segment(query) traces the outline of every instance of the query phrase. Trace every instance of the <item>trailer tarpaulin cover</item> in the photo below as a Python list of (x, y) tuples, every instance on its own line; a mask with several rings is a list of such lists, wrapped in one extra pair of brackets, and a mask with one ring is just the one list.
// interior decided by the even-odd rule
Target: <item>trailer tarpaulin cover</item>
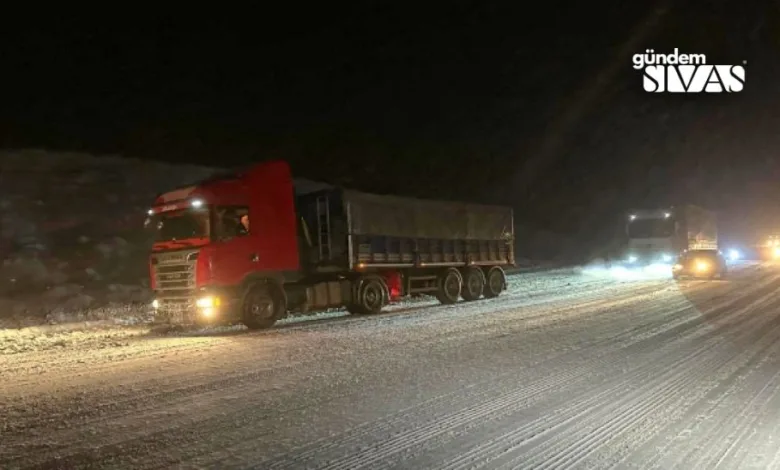
[(352, 233), (356, 235), (375, 235), (413, 238), (475, 240), (499, 240), (513, 237), (512, 209), (507, 207), (425, 200), (393, 196), (369, 194), (355, 191), (345, 190), (343, 194), (344, 202), (350, 213)]

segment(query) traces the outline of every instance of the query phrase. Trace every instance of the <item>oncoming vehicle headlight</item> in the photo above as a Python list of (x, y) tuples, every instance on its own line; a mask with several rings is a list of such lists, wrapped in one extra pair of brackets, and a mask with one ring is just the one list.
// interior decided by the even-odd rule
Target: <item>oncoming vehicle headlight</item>
[(159, 309), (159, 301), (158, 299), (154, 299), (152, 302), (152, 308), (155, 309)]
[(697, 271), (699, 272), (703, 272), (707, 271), (710, 267), (709, 262), (698, 260), (695, 265)]
[(667, 263), (672, 261), (672, 256), (669, 254), (662, 254), (661, 257), (662, 261)]
[(197, 299), (196, 304), (197, 307), (202, 309), (209, 308), (219, 307), (221, 303), (219, 297), (208, 296)]
[(683, 269), (683, 265), (678, 263), (673, 266), (673, 270), (677, 270), (675, 271), (681, 270)]
[(628, 255), (627, 261), (630, 263), (634, 263), (639, 259), (634, 255), (630, 255), (629, 257)]

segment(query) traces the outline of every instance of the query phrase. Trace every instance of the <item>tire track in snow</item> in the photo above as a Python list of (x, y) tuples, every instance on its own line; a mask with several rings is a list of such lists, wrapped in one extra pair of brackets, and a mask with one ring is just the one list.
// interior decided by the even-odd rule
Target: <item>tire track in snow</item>
[[(548, 422), (549, 418), (543, 417), (538, 420), (526, 425), (519, 430), (512, 430), (505, 436), (496, 439), (471, 450), (456, 460), (457, 462), (443, 468), (470, 468), (480, 462), (484, 462), (500, 449), (522, 444), (528, 439), (541, 433), (544, 425)], [(654, 362), (654, 358), (647, 358), (649, 364), (635, 369), (630, 376), (620, 376), (619, 385), (608, 389), (612, 392), (619, 393), (627, 385), (641, 377), (650, 378), (659, 370), (658, 364)], [(694, 320), (666, 331), (664, 335), (667, 342), (663, 347), (674, 347), (677, 341), (681, 339), (684, 332), (688, 331), (692, 333), (692, 337), (702, 334), (697, 327), (703, 322)], [(571, 414), (578, 411), (583, 417), (590, 412), (590, 408), (599, 402), (597, 398), (586, 402), (580, 402), (576, 410), (572, 409), (571, 405), (564, 407), (560, 414), (568, 423), (571, 419)], [(718, 310), (714, 315), (721, 316), (725, 314), (726, 318), (721, 320), (726, 322), (731, 318), (741, 315), (742, 311), (734, 312), (730, 311), (732, 302)], [(660, 337), (656, 336), (645, 342), (643, 350), (647, 352), (660, 348), (658, 341)], [(670, 354), (664, 363), (670, 366), (674, 365), (678, 359)], [(626, 353), (635, 358), (640, 352), (633, 348), (627, 348)], [(598, 397), (602, 397), (601, 388), (600, 384), (593, 387)], [(706, 336), (711, 337), (718, 334), (719, 330), (707, 332)], [(707, 324), (711, 323), (714, 316), (710, 316)], [(712, 348), (716, 346), (716, 341), (713, 340)], [(751, 309), (750, 305), (742, 310)], [(769, 290), (774, 290), (772, 285)], [(520, 437), (517, 433), (523, 433)]]
[[(359, 459), (361, 466), (365, 461), (370, 464), (374, 464), (376, 460), (385, 459), (398, 450), (401, 445), (396, 443), (400, 438), (404, 438), (404, 444), (408, 444), (405, 448), (414, 446), (420, 442), (421, 438), (421, 434), (418, 428), (414, 428), (412, 436), (405, 433), (400, 436), (395, 435), (390, 443), (379, 444), (390, 447), (392, 443), (392, 448), (380, 454), (375, 459), (365, 460), (365, 453), (362, 453), (358, 456), (347, 456), (343, 462), (339, 460), (332, 462), (328, 468), (340, 468), (345, 467), (356, 468)], [(489, 403), (478, 409), (487, 408), (485, 415), (481, 414), (471, 419), (465, 419), (460, 415), (461, 421), (458, 421), (456, 425), (448, 426), (442, 429), (443, 423), (442, 418), (439, 418), (430, 424), (430, 429), (438, 430), (438, 435), (451, 436), (451, 429), (460, 425), (478, 420), (498, 409), (501, 409), (504, 401), (498, 402), (495, 398)], [(352, 445), (363, 440), (370, 435), (385, 432), (385, 428), (392, 428), (392, 424), (388, 423), (381, 423), (381, 428), (370, 428), (366, 430), (365, 435), (361, 432), (352, 438)], [(334, 443), (319, 449), (311, 449), (305, 456), (309, 457), (321, 453), (328, 448), (332, 448), (341, 446), (348, 443)], [(469, 398), (468, 402), (473, 403), (481, 403), (490, 397), (490, 393), (494, 394), (495, 390), (485, 391), (485, 397), (473, 396)], [(521, 401), (528, 398), (523, 395), (524, 391), (510, 393), (507, 403), (513, 403), (513, 401)], [(586, 374), (592, 370), (594, 364), (589, 364), (582, 367)], [(289, 464), (293, 466), (306, 463), (296, 458)], [(700, 322), (694, 322), (691, 328), (696, 328)], [(636, 332), (628, 332), (626, 336), (636, 335)], [(618, 362), (622, 360), (622, 356), (614, 358)], [(562, 383), (555, 382), (555, 385), (560, 385), (566, 383), (566, 379)], [(623, 349), (625, 345), (621, 345), (614, 349)], [(426, 437), (430, 437), (430, 434), (421, 433)], [(456, 406), (456, 404), (448, 403), (449, 406)], [(460, 414), (456, 413), (454, 417), (458, 418)], [(766, 283), (774, 283), (773, 279)], [(497, 403), (500, 406), (491, 406)], [(277, 468), (272, 465), (268, 468)], [(653, 344), (647, 346), (653, 348)], [(304, 457), (299, 453), (295, 454)], [(541, 390), (546, 390), (543, 386)], [(503, 410), (511, 412), (512, 410)]]
[[(164, 424), (169, 426), (171, 425), (175, 425), (175, 420), (174, 420), (169, 417), (164, 415), (157, 412), (157, 417), (148, 424), (153, 427), (157, 426), (156, 421), (164, 421)], [(109, 427), (109, 423), (112, 421), (104, 420), (99, 421), (107, 423), (99, 427)], [(79, 435), (73, 436), (75, 441), (78, 441)], [(139, 425), (144, 425), (143, 421), (139, 421)], [(105, 429), (110, 436), (110, 429)], [(156, 405), (152, 411), (159, 409)], [(132, 432), (132, 429), (128, 429), (128, 433)], [(147, 398), (142, 396), (141, 399), (144, 400)], [(149, 402), (147, 399), (146, 401), (148, 404)], [(250, 402), (246, 405), (251, 404)], [(172, 424), (171, 421), (174, 421)], [(186, 419), (183, 421), (187, 421)], [(160, 404), (155, 404), (158, 405)], [(99, 428), (98, 431), (99, 433)]]
[[(237, 415), (243, 414), (242, 410), (231, 414), (226, 417), (218, 417), (216, 422), (208, 422), (209, 427), (212, 428), (222, 429), (228, 425), (224, 426), (218, 423), (224, 422), (226, 423), (232, 420), (234, 421), (229, 424), (234, 427), (236, 422), (242, 422), (242, 417)], [(92, 458), (93, 452), (71, 455), (66, 458), (67, 461), (71, 461), (78, 462), (88, 458)], [(164, 432), (160, 432), (154, 433), (150, 436), (159, 436), (153, 440), (158, 441), (170, 441), (170, 439), (166, 436), (165, 440), (161, 437), (170, 433), (168, 431)], [(158, 416), (158, 420), (168, 425), (175, 424), (175, 420), (168, 416)], [(147, 423), (139, 419), (138, 422), (138, 426), (143, 428), (145, 423), (156, 429), (158, 426), (154, 421)], [(121, 441), (122, 447), (124, 448), (133, 447), (131, 444), (136, 441)], [(151, 439), (149, 436), (145, 435), (144, 437), (140, 438), (141, 442), (148, 446)], [(182, 425), (189, 424), (192, 420), (186, 417), (182, 419)], [(114, 446), (119, 446), (121, 442), (117, 442), (113, 443), (106, 443), (107, 447)], [(61, 436), (58, 440), (62, 442), (66, 442), (70, 440)], [(128, 433), (140, 432), (140, 430), (133, 431), (133, 429), (127, 429)], [(106, 422), (105, 427), (109, 427), (111, 425), (103, 419), (101, 422)], [(155, 410), (159, 408), (160, 403), (155, 403)], [(412, 340), (411, 343), (417, 342), (419, 340)], [(472, 342), (478, 342), (481, 340), (477, 339)], [(76, 440), (79, 436), (72, 436)], [(245, 405), (251, 405), (251, 401), (250, 403), (245, 403)], [(219, 397), (219, 392), (214, 393)], [(100, 429), (95, 430), (100, 434)], [(251, 387), (251, 383), (247, 385)], [(143, 396), (142, 399), (147, 400)], [(630, 295), (635, 296), (635, 294)], [(462, 347), (462, 342), (460, 346)]]
[[(759, 422), (770, 412), (778, 409), (780, 394), (780, 369), (776, 361), (766, 361), (767, 357), (776, 357), (780, 350), (780, 342), (776, 338), (771, 351), (762, 351), (755, 354), (765, 353), (761, 364), (753, 364), (751, 368), (740, 373), (745, 377), (732, 377), (730, 392), (722, 393), (709, 409), (700, 419), (696, 433), (691, 432), (687, 434), (696, 439), (687, 439), (684, 448), (679, 448), (679, 441), (673, 443), (677, 449), (655, 450), (660, 455), (649, 462), (647, 468), (653, 465), (658, 468), (736, 468), (745, 461), (737, 456), (753, 449), (747, 435), (766, 437), (771, 433), (761, 434), (755, 432)], [(752, 465), (752, 468), (770, 468), (765, 465)], [(776, 415), (773, 424), (777, 423)], [(752, 380), (746, 381), (752, 375)]]
[[(82, 423), (89, 424), (84, 413), (99, 416), (106, 407), (117, 408), (123, 405), (145, 404), (149, 407), (155, 407), (177, 397), (183, 397), (203, 391), (213, 386), (228, 387), (246, 381), (260, 380), (264, 378), (264, 372), (268, 374), (274, 373), (280, 370), (288, 370), (302, 366), (305, 362), (316, 361), (317, 357), (310, 360), (291, 364), (288, 362), (281, 366), (270, 368), (248, 375), (242, 372), (225, 377), (215, 382), (206, 376), (206, 380), (199, 381), (191, 375), (186, 375), (187, 385), (179, 387), (169, 387), (154, 395), (139, 397), (136, 391), (132, 388), (124, 388), (124, 393), (109, 389), (104, 392), (111, 393), (115, 398), (111, 403), (102, 405), (98, 404), (85, 410), (71, 410), (69, 415), (64, 415), (54, 409), (49, 413), (45, 413), (47, 423), (58, 417), (70, 421), (71, 415), (80, 415)], [(525, 321), (563, 313), (580, 308), (579, 306), (566, 306), (554, 311), (544, 311), (540, 314), (524, 317)], [(154, 377), (159, 375), (155, 369), (140, 374), (136, 374), (132, 377), (136, 383), (146, 375)], [(589, 303), (583, 304), (583, 307), (592, 307), (610, 302), (603, 299), (598, 299)], [(640, 289), (636, 295), (657, 290), (657, 286)], [(147, 383), (147, 387), (156, 387), (161, 384)], [(148, 355), (143, 353), (142, 357), (134, 357), (133, 360), (140, 360)], [(139, 406), (130, 406), (134, 412), (138, 411)], [(172, 358), (170, 362), (179, 362), (179, 358)], [(472, 327), (466, 326), (462, 331), (468, 331)], [(101, 370), (93, 368), (90, 372), (94, 373)], [(199, 350), (198, 345), (194, 345), (192, 350)], [(164, 365), (166, 361), (162, 361), (158, 366)], [(113, 363), (104, 367), (112, 367)], [(170, 379), (166, 376), (165, 381)]]
[[(427, 409), (430, 404), (430, 409), (443, 408), (448, 409), (457, 405), (474, 401), (475, 386), (470, 386), (466, 389), (473, 394), (461, 397), (463, 390), (436, 397), (416, 406), (402, 410), (380, 420), (378, 424), (371, 422), (354, 427), (343, 438), (355, 445), (359, 445), (368, 434), (378, 432), (390, 432), (395, 425), (404, 423), (414, 416), (431, 413)], [(297, 462), (330, 448), (337, 448), (346, 443), (335, 444), (335, 437), (329, 437), (298, 449), (294, 452)], [(491, 381), (481, 385), (481, 394), (488, 395), (495, 393), (495, 382), (504, 377), (512, 377), (513, 384), (519, 377), (517, 371), (499, 375)], [(563, 354), (534, 365), (533, 367), (546, 366), (553, 363), (564, 360), (564, 356), (574, 358), (579, 352), (569, 350)], [(616, 329), (610, 339), (597, 343), (602, 344), (631, 337), (631, 333)], [(285, 457), (274, 461), (266, 462), (270, 469), (280, 465), (284, 466)], [(589, 306), (593, 308), (604, 306), (602, 301), (598, 304)], [(636, 294), (627, 294), (627, 296), (637, 300)], [(230, 450), (241, 451), (233, 445)]]
[(773, 400), (768, 403), (755, 431), (756, 441), (752, 443), (752, 468), (761, 468), (776, 469), (780, 468), (780, 437), (777, 432), (777, 424), (780, 420), (780, 394), (775, 393)]
[[(780, 342), (776, 336), (766, 349), (757, 351), (754, 346), (752, 356), (736, 370), (719, 371), (713, 378), (719, 384), (704, 396), (691, 400), (690, 392), (686, 398), (690, 403), (690, 407), (674, 415), (664, 427), (656, 423), (655, 432), (651, 434), (641, 429), (635, 431), (641, 436), (644, 431), (643, 443), (638, 446), (636, 440), (632, 441), (633, 450), (624, 454), (617, 463), (610, 455), (612, 466), (627, 465), (628, 459), (644, 462), (639, 468), (695, 468), (691, 462), (684, 464), (680, 463), (689, 460), (693, 454), (714, 455), (725, 447), (713, 437), (722, 434), (724, 430), (733, 426), (733, 420), (738, 419), (742, 408), (754, 398), (755, 390), (765, 390), (767, 384), (779, 378), (777, 374), (779, 363), (770, 359), (779, 353)], [(777, 329), (778, 318), (774, 316), (769, 322)], [(766, 377), (772, 377), (768, 383)]]
[[(705, 356), (706, 361), (699, 363), (693, 371), (679, 367), (667, 374), (659, 376), (650, 390), (642, 388), (609, 404), (598, 413), (588, 417), (567, 433), (557, 435), (555, 439), (561, 441), (556, 449), (540, 456), (539, 460), (544, 462), (536, 468), (568, 468), (580, 463), (591, 454), (614, 440), (618, 439), (629, 430), (639, 431), (643, 422), (663, 420), (664, 414), (674, 410), (674, 404), (686, 396), (692, 385), (704, 382), (708, 388), (694, 388), (696, 395), (704, 395), (711, 389), (717, 386), (718, 381), (706, 380), (721, 370), (736, 370), (758, 354), (765, 353), (778, 339), (777, 329), (763, 334), (758, 343), (760, 347), (736, 355), (729, 350), (717, 355)], [(713, 342), (714, 350), (722, 346), (719, 339), (715, 339)], [(751, 335), (756, 332), (756, 328), (746, 329), (742, 332)], [(534, 462), (527, 456), (523, 456), (523, 463)], [(775, 302), (772, 306), (779, 306), (780, 302)], [(755, 322), (764, 327), (765, 323)], [(516, 459), (511, 465), (518, 463)], [(574, 439), (579, 434), (579, 440)], [(604, 422), (606, 416), (610, 417)]]
[[(418, 415), (429, 415), (429, 411), (421, 407), (414, 407), (376, 422), (368, 423), (350, 430), (348, 435), (342, 440), (337, 440), (332, 437), (310, 444), (304, 449), (295, 450), (295, 463), (290, 465), (296, 466), (324, 451), (333, 450), (346, 446), (358, 446), (370, 436), (378, 433), (391, 432), (394, 426), (401, 424)], [(563, 354), (533, 367), (543, 367), (547, 370), (556, 363), (561, 369), (561, 373), (569, 375), (571, 371), (566, 369), (572, 364), (564, 361), (577, 361), (581, 353), (580, 349), (602, 347), (610, 343), (619, 342), (637, 335), (637, 330), (626, 331), (622, 330), (616, 330), (615, 334), (609, 338)], [(498, 384), (498, 380), (484, 384), (479, 395), (475, 395), (473, 387), (469, 388), (469, 394), (460, 397), (461, 392), (457, 392), (450, 395), (455, 397), (456, 401), (444, 400), (450, 397), (437, 397), (431, 401), (425, 402), (437, 408), (452, 409), (469, 403), (480, 402), (494, 394)], [(621, 303), (630, 299), (634, 302), (640, 299), (637, 293), (626, 293), (625, 298), (609, 301), (601, 300), (592, 304), (588, 308), (596, 310), (612, 303), (612, 308), (617, 309), (622, 307)], [(286, 465), (284, 455), (281, 459), (264, 463), (270, 468), (280, 468)], [(671, 307), (669, 312), (677, 312), (688, 307), (687, 302), (682, 300), (679, 307)], [(517, 370), (503, 375), (500, 377), (513, 377), (512, 384), (516, 383), (519, 378)], [(653, 293), (658, 290), (657, 286), (649, 290)], [(623, 345), (614, 345), (615, 349), (623, 348)], [(553, 380), (555, 377), (547, 377), (546, 380)], [(648, 291), (644, 287), (641, 291)]]
[[(707, 451), (698, 453), (698, 458), (690, 468), (733, 468), (740, 462), (736, 455), (745, 443), (749, 433), (753, 430), (771, 401), (775, 400), (780, 392), (780, 370), (777, 370), (764, 385), (756, 391), (751, 389), (752, 396), (749, 400), (743, 401), (744, 405), (736, 407), (739, 411), (733, 414), (740, 419), (731, 425), (725, 423), (721, 426), (715, 428), (718, 432), (710, 434), (706, 440), (709, 444)], [(733, 465), (723, 465), (730, 461)]]
[[(141, 389), (130, 390), (128, 394), (140, 392), (137, 400), (121, 403), (119, 413), (113, 408), (108, 416), (97, 417), (95, 430), (99, 433), (98, 439), (85, 444), (82, 440), (86, 435), (75, 429), (70, 443), (72, 447), (97, 448), (79, 453), (78, 449), (73, 453), (48, 450), (48, 455), (64, 455), (58, 463), (93, 464), (101, 461), (107, 465), (121, 457), (131, 459), (139, 465), (154, 463), (150, 460), (144, 460), (144, 456), (152, 457), (155, 450), (162, 452), (181, 451), (180, 456), (192, 455), (198, 446), (208, 443), (203, 452), (209, 453), (233, 443), (245, 441), (247, 435), (257, 440), (258, 432), (253, 428), (273, 416), (279, 416), (305, 408), (287, 406), (268, 412), (261, 410), (255, 411), (256, 407), (263, 404), (264, 397), (253, 396), (252, 381), (222, 384), (224, 391), (245, 401), (239, 405), (230, 406), (222, 410), (204, 409), (203, 415), (185, 418), (169, 417), (159, 414), (168, 406), (204, 398), (204, 401), (214, 403), (223, 391), (219, 388), (209, 391), (196, 390), (184, 391), (179, 395), (158, 401), (161, 395), (153, 396), (146, 392), (159, 393), (160, 387), (178, 389), (191, 376), (181, 375), (168, 384), (149, 383), (143, 384)], [(476, 324), (468, 327), (458, 323), (451, 329), (460, 333), (459, 337), (447, 338), (452, 344), (446, 347), (458, 348), (468, 344), (475, 344), (490, 338), (490, 335), (483, 335), (478, 328), (484, 328), (483, 319), (492, 315), (479, 315), (466, 311), (476, 305), (461, 304), (464, 310), (453, 319), (452, 312), (444, 310), (433, 313), (433, 321), (428, 322), (425, 314), (406, 315), (385, 323), (366, 318), (358, 329), (381, 327), (373, 333), (381, 333), (390, 328), (416, 328), (420, 326), (452, 323), (455, 318), (462, 323), (469, 319), (476, 320)], [(510, 313), (507, 305), (514, 305), (517, 300), (524, 306), (525, 299), (507, 299), (513, 302), (493, 305), (490, 310), (499, 320), (508, 319), (525, 322), (553, 314), (565, 317), (574, 310), (565, 304), (558, 296), (517, 313)], [(293, 334), (289, 329), (260, 334), (242, 335), (245, 344), (254, 341), (294, 340), (302, 345), (309, 340), (309, 336), (301, 333), (327, 334), (323, 339), (323, 343), (346, 332), (357, 331), (354, 324), (344, 328), (335, 323), (328, 328), (314, 327), (304, 331), (296, 330)], [(137, 403), (147, 408), (137, 418), (124, 437), (120, 437), (114, 428), (118, 419), (127, 414), (128, 403)], [(597, 310), (609, 307), (609, 301), (590, 301), (585, 299), (608, 292), (625, 292), (626, 285), (599, 292), (584, 292), (577, 295), (580, 299), (590, 303), (591, 315), (600, 314)], [(103, 388), (96, 390), (89, 390), (94, 403), (103, 404), (117, 396), (116, 390)], [(208, 346), (207, 354), (228, 354), (226, 358), (238, 357), (227, 348), (225, 340)], [(104, 372), (122, 373), (122, 369), (127, 363), (104, 364)], [(178, 357), (165, 363), (172, 365), (187, 362), (187, 357)], [(158, 371), (149, 371), (149, 377), (159, 377), (162, 382), (166, 378)], [(478, 337), (470, 342), (463, 339), (471, 330)], [(377, 356), (379, 348), (368, 349), (362, 351)], [(273, 374), (284, 375), (287, 369), (275, 368)], [(322, 406), (325, 402), (307, 404), (310, 409)], [(313, 356), (312, 360), (302, 365), (313, 364), (322, 357)], [(408, 343), (424, 342), (423, 336)], [(46, 462), (46, 457), (39, 459), (37, 454), (34, 461)], [(204, 383), (208, 382), (209, 374), (203, 374)], [(156, 462), (175, 462), (176, 460), (165, 459)], [(86, 424), (79, 421), (78, 426), (82, 429)], [(232, 370), (241, 369), (245, 364), (237, 368), (232, 364)], [(631, 289), (638, 289), (642, 286), (627, 286)], [(625, 341), (631, 341), (630, 335), (626, 334)], [(341, 395), (332, 398), (341, 399), (348, 395)], [(99, 356), (102, 351), (95, 351), (95, 357)], [(440, 343), (433, 346), (447, 348)], [(334, 357), (329, 349), (328, 358)], [(662, 288), (658, 285), (649, 290)], [(57, 365), (59, 358), (51, 364)], [(579, 316), (585, 318), (587, 312)], [(61, 377), (68, 375), (62, 371)], [(232, 373), (238, 377), (242, 373)], [(109, 444), (101, 449), (103, 443)], [(108, 396), (102, 396), (108, 390)], [(488, 328), (496, 327), (488, 324)], [(260, 381), (265, 379), (254, 377)]]
[[(721, 439), (713, 442), (719, 442), (718, 446), (713, 445), (712, 450), (719, 448), (724, 450), (719, 452), (715, 451), (708, 454), (714, 456), (710, 458), (706, 455), (695, 464), (693, 468), (733, 468), (735, 463), (739, 462), (737, 455), (749, 436), (750, 431), (754, 430), (754, 425), (759, 421), (762, 412), (767, 409), (770, 402), (776, 399), (780, 391), (780, 385), (777, 380), (780, 376), (778, 371), (771, 379), (747, 405), (743, 408), (739, 414), (743, 418), (740, 424), (732, 429), (732, 433), (724, 438), (717, 436)], [(725, 464), (725, 462), (732, 462), (731, 466)], [(732, 445), (724, 445), (730, 442)], [(716, 462), (714, 457), (718, 457)]]
[[(534, 450), (541, 452), (548, 447), (543, 444), (551, 439), (555, 442), (565, 439), (571, 432), (571, 428), (578, 425), (579, 421), (588, 419), (595, 411), (604, 408), (606, 402), (622, 395), (633, 381), (651, 378), (656, 373), (651, 367), (647, 367), (615, 383), (609, 388), (595, 387), (596, 394), (591, 396), (585, 401), (581, 401), (574, 405), (565, 406), (557, 410), (552, 417), (548, 416), (536, 419), (525, 425), (490, 441), (489, 444), (481, 446), (443, 467), (448, 469), (461, 468), (478, 468), (488, 465), (495, 467), (495, 460), (504, 460), (527, 449), (528, 453), (524, 453), (499, 468), (515, 468), (520, 463), (536, 468), (545, 468), (547, 462), (558, 463), (557, 467), (563, 466), (564, 462), (556, 461), (555, 456), (534, 454)], [(674, 377), (678, 382), (672, 382), (671, 386), (689, 383), (707, 374), (699, 374), (692, 378), (688, 372)], [(571, 444), (566, 441), (559, 445), (566, 450)], [(710, 351), (712, 349), (703, 349), (695, 358)], [(662, 404), (657, 397), (652, 396), (654, 404)], [(672, 388), (670, 392), (675, 393), (680, 388)], [(712, 343), (711, 348), (716, 347)]]
[[(283, 365), (254, 371), (250, 374), (243, 372), (229, 374), (215, 381), (207, 375), (203, 379), (199, 380), (191, 375), (186, 375), (187, 383), (181, 386), (170, 385), (161, 388), (160, 384), (150, 383), (146, 384), (147, 388), (154, 388), (161, 391), (150, 395), (139, 396), (133, 387), (121, 393), (112, 393), (114, 399), (109, 403), (98, 403), (82, 408), (64, 408), (55, 403), (49, 411), (39, 409), (31, 410), (22, 404), (22, 408), (37, 415), (46, 417), (39, 425), (48, 427), (50, 422), (59, 420), (71, 426), (76, 416), (81, 425), (91, 424), (96, 420), (103, 420), (102, 414), (108, 409), (127, 408), (126, 415), (142, 412), (144, 408), (155, 409), (167, 404), (173, 404), (180, 399), (187, 399), (190, 395), (209, 393), (213, 389), (223, 389), (236, 387), (255, 382), (263, 383), (265, 378), (284, 370), (292, 370), (319, 359), (311, 358), (307, 360), (294, 363), (287, 362)], [(555, 311), (524, 318), (526, 320), (567, 312), (578, 307), (567, 306)], [(583, 304), (582, 308), (594, 309), (602, 305), (616, 302), (600, 299)], [(656, 291), (659, 287), (641, 288), (634, 294), (625, 294), (625, 299)], [(24, 422), (24, 428), (36, 427), (34, 422)], [(78, 401), (88, 401), (89, 397), (77, 396)], [(6, 412), (21, 416), (12, 409)], [(462, 330), (466, 331), (472, 327), (467, 327)], [(417, 342), (416, 338), (409, 343)]]

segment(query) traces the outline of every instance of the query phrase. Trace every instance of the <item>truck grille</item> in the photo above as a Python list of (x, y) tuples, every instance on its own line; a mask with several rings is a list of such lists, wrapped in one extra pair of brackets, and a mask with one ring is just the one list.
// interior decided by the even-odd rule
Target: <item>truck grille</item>
[(196, 284), (196, 266), (198, 250), (187, 250), (168, 253), (160, 253), (153, 255), (156, 260), (153, 264), (156, 286), (156, 297), (160, 303), (160, 310), (184, 311), (193, 307), (194, 295)]

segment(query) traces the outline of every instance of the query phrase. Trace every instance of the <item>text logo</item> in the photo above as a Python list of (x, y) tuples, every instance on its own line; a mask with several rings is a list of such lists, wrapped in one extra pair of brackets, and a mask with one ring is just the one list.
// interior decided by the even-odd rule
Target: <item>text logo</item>
[(680, 53), (676, 47), (672, 54), (657, 54), (651, 49), (646, 50), (644, 54), (633, 54), (633, 67), (637, 70), (643, 70), (643, 86), (645, 91), (653, 93), (661, 93), (665, 92), (676, 93), (724, 93), (739, 92), (744, 89), (746, 76), (745, 67), (741, 65), (708, 65), (704, 54), (690, 54)]

